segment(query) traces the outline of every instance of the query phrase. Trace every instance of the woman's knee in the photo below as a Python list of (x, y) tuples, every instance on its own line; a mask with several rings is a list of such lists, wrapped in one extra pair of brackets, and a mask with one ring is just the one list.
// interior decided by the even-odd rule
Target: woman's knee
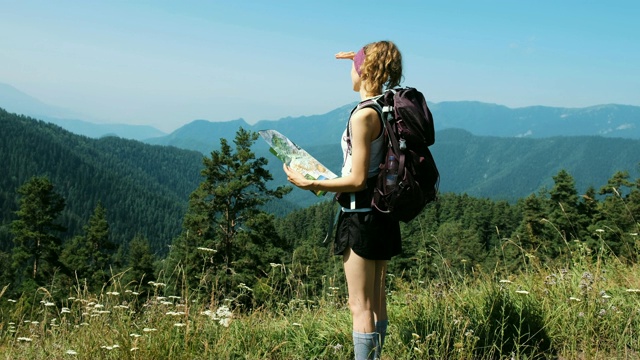
[(349, 308), (354, 316), (365, 313), (369, 313), (373, 311), (373, 303), (372, 299), (352, 298), (350, 297), (348, 301)]

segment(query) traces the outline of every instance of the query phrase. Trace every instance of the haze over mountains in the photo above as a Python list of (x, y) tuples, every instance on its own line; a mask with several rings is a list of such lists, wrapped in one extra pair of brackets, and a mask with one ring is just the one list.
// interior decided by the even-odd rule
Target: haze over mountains
[(151, 126), (143, 125), (116, 124), (106, 123), (100, 124), (82, 119), (83, 115), (70, 110), (47, 104), (29, 95), (24, 93), (10, 85), (0, 82), (0, 107), (10, 112), (26, 115), (58, 125), (76, 134), (97, 138), (107, 135), (115, 135), (124, 138), (138, 140), (166, 135), (167, 134)]

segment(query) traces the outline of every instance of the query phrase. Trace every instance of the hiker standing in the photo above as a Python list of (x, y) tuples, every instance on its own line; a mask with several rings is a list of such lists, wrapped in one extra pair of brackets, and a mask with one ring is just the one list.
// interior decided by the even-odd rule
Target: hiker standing
[(401, 252), (401, 240), (399, 223), (388, 215), (371, 208), (371, 196), (385, 151), (382, 120), (375, 109), (365, 106), (368, 99), (382, 94), (384, 88), (398, 87), (402, 77), (402, 62), (401, 55), (395, 44), (389, 41), (381, 41), (366, 45), (357, 52), (341, 52), (335, 55), (336, 59), (352, 59), (351, 77), (353, 90), (360, 94), (361, 101), (352, 112), (346, 129), (341, 141), (344, 159), (341, 177), (328, 180), (309, 180), (291, 169), (285, 163), (284, 168), (290, 182), (299, 188), (340, 193), (338, 200), (342, 206), (335, 237), (334, 254), (342, 256), (347, 283), (350, 309), (352, 314), (355, 359), (379, 359), (385, 337), (388, 322), (386, 304), (385, 279), (387, 261)]

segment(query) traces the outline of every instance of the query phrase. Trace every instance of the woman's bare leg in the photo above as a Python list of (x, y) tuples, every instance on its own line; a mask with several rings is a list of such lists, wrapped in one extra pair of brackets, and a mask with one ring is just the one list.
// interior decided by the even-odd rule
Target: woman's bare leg
[(351, 248), (345, 250), (343, 259), (344, 267), (347, 283), (349, 299), (349, 307), (351, 311), (353, 319), (353, 330), (362, 333), (370, 333), (375, 332), (374, 305), (375, 301), (374, 297), (376, 261), (365, 259), (357, 255)]

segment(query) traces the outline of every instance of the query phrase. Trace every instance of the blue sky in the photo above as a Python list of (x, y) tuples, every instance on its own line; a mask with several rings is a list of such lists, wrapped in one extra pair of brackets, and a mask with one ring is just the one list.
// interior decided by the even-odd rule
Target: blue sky
[(90, 119), (115, 123), (148, 124), (169, 132), (195, 119), (219, 121), (241, 118), (250, 121), (324, 113), (357, 100), (357, 95), (351, 91), (349, 62), (332, 58), (337, 51), (356, 50), (368, 42), (385, 39), (395, 41), (404, 55), (405, 84), (419, 88), (431, 102), (471, 100), (517, 107), (534, 105), (580, 107), (611, 103), (640, 105), (640, 1), (546, 1), (315, 1), (68, 1), (0, 0), (0, 80), (46, 103), (76, 111)]

